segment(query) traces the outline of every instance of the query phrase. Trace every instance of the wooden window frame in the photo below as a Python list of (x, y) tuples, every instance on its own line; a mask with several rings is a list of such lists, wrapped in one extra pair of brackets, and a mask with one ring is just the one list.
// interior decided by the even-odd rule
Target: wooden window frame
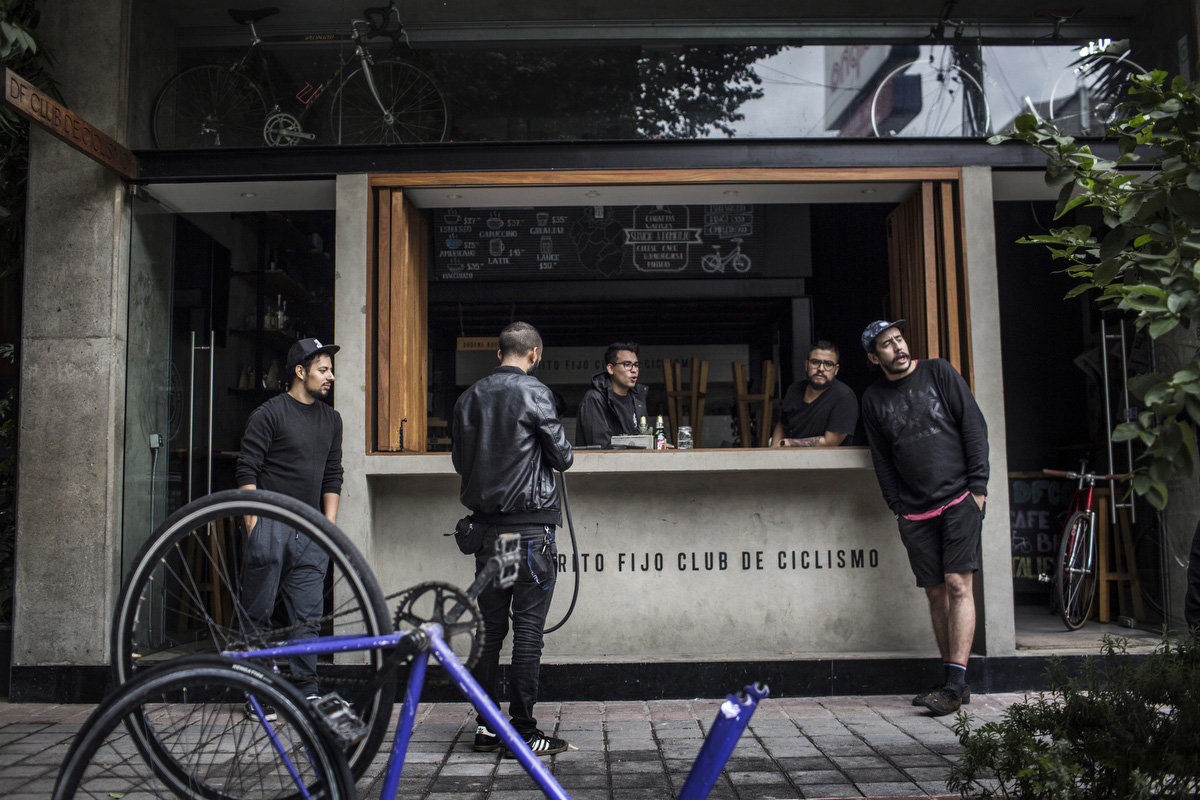
[[(857, 183), (917, 182), (916, 202), (920, 204), (915, 227), (904, 228), (904, 241), (888, 239), (893, 314), (910, 319), (909, 338), (913, 338), (912, 320), (916, 318), (923, 355), (950, 359), (973, 387), (965, 256), (963, 250), (961, 169), (945, 168), (873, 168), (638, 170), (602, 170), (409, 173), (371, 177), (370, 239), (373, 243), (366, 320), (370, 355), (367, 446), (368, 454), (423, 454), (427, 438), (429, 232), (423, 215), (405, 194), (411, 189), (512, 188), (659, 185)], [(912, 256), (907, 265), (896, 259), (903, 249)], [(399, 432), (402, 420), (404, 432), (402, 449)]]

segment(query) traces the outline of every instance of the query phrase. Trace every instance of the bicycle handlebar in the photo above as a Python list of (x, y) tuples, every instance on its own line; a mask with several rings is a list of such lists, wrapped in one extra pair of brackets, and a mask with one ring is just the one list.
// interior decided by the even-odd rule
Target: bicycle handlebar
[(1069, 479), (1081, 479), (1093, 481), (1129, 480), (1134, 476), (1130, 473), (1124, 474), (1100, 474), (1084, 473), (1047, 469), (1042, 469), (1043, 473), (1051, 476), (1068, 478)]

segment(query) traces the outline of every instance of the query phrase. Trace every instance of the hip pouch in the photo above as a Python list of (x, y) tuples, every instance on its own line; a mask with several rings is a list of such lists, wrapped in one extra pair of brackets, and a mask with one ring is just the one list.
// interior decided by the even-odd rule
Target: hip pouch
[(483, 528), (474, 528), (469, 516), (461, 519), (455, 525), (454, 535), (455, 541), (460, 551), (464, 554), (473, 555), (482, 549), (483, 539)]

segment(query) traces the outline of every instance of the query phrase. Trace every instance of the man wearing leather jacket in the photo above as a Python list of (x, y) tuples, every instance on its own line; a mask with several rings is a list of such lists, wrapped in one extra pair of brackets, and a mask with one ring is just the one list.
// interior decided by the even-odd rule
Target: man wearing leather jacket
[(615, 342), (605, 350), (605, 369), (592, 376), (591, 385), (581, 400), (577, 419), (576, 446), (598, 446), (602, 449), (609, 449), (613, 434), (632, 434), (637, 432), (638, 421), (647, 414), (646, 387), (638, 383), (640, 372), (637, 343)]
[[(538, 695), (543, 634), (557, 576), (557, 554), (554, 533), (562, 518), (554, 472), (571, 467), (574, 453), (558, 418), (552, 392), (532, 375), (542, 357), (542, 338), (529, 323), (513, 322), (499, 336), (499, 365), (490, 375), (476, 382), (456, 401), (452, 431), (452, 461), (461, 478), (460, 501), (471, 510), (471, 525), (483, 527), (482, 546), (476, 554), (476, 575), (483, 569), (500, 533), (518, 533), (522, 539), (518, 581), (509, 589), (486, 588), (477, 599), (486, 625), (482, 654), (473, 674), (494, 701), (498, 698), (499, 654), (507, 632), (511, 608), (513, 635), (509, 715), (515, 729), (537, 755), (549, 755), (567, 750), (567, 742), (539, 731), (532, 711)], [(501, 748), (501, 741), (479, 716), (474, 748), (485, 753)]]

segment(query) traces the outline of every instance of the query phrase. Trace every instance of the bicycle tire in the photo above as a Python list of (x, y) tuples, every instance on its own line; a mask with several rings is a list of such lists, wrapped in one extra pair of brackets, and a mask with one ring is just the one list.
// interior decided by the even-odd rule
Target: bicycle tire
[(376, 102), (361, 68), (350, 74), (339, 88), (331, 105), (331, 126), (334, 141), (343, 144), (386, 144), (436, 142), (444, 140), (448, 125), (448, 114), (445, 100), (435, 81), (423, 70), (406, 61), (388, 59), (375, 62), (371, 68), (371, 76), (387, 113)]
[[(991, 127), (991, 112), (981, 83), (958, 65), (932, 66), (927, 58), (920, 58), (904, 63), (888, 72), (872, 94), (870, 106), (872, 131), (877, 138), (897, 136), (928, 137), (971, 137), (987, 135)], [(983, 112), (981, 131), (966, 130), (963, 105), (972, 91)], [(897, 108), (898, 99), (903, 110), (900, 116), (902, 124), (887, 124)], [(914, 84), (919, 88), (920, 103), (913, 108)], [(918, 72), (931, 67), (935, 75), (929, 76)], [(947, 86), (958, 86), (960, 90), (946, 89)], [(917, 82), (901, 80), (906, 78), (916, 78)], [(934, 81), (925, 81), (925, 77), (935, 77)], [(942, 72), (950, 74), (948, 79)]]
[[(381, 635), (394, 630), (386, 602), (369, 566), (347, 537), (314, 508), (293, 498), (267, 491), (226, 490), (201, 498), (178, 510), (159, 526), (135, 557), (118, 596), (113, 620), (111, 664), (117, 686), (131, 679), (137, 664), (150, 664), (193, 653), (256, 648), (290, 637), (288, 629), (258, 630), (240, 600), (240, 533), (235, 522), (246, 514), (279, 520), (297, 529), (329, 556), (324, 596), (325, 619), (319, 633)], [(350, 687), (344, 693), (371, 732), (346, 754), (355, 779), (361, 776), (378, 750), (386, 730), (396, 693), (396, 674), (383, 675), (381, 686), (368, 697), (355, 697), (355, 691), (383, 669), (384, 653), (378, 649), (342, 656), (342, 663), (326, 667), (322, 682)], [(176, 623), (173, 639), (166, 637), (168, 611)], [(157, 609), (162, 611), (163, 623), (157, 627)]]
[(1095, 565), (1093, 552), (1095, 545), (1091, 529), (1092, 511), (1077, 511), (1067, 520), (1059, 545), (1055, 575), (1055, 599), (1061, 619), (1069, 630), (1076, 630), (1083, 626), (1089, 616), (1096, 589)]
[[(1049, 121), (1063, 133), (1075, 136), (1102, 136), (1120, 115), (1120, 106), (1127, 99), (1133, 76), (1142, 74), (1148, 71), (1123, 55), (1099, 54), (1080, 59), (1059, 73), (1048, 92), (1047, 111)], [(1061, 94), (1068, 88), (1064, 82), (1069, 79), (1073, 85), (1070, 94)]]
[(193, 67), (179, 72), (164, 85), (155, 100), (152, 113), (152, 137), (157, 148), (180, 148), (245, 147), (264, 146), (264, 124), (267, 112), (267, 105), (260, 87), (246, 75), (228, 66), (211, 64)]
[[(95, 709), (71, 745), (55, 784), (52, 800), (164, 797), (192, 800), (233, 800), (298, 798), (305, 795), (322, 800), (350, 800), (355, 797), (354, 783), (342, 753), (296, 688), (256, 666), (214, 656), (199, 656), (167, 662), (123, 685)], [(244, 710), (250, 696), (276, 713), (269, 732), (258, 717), (250, 717)]]

